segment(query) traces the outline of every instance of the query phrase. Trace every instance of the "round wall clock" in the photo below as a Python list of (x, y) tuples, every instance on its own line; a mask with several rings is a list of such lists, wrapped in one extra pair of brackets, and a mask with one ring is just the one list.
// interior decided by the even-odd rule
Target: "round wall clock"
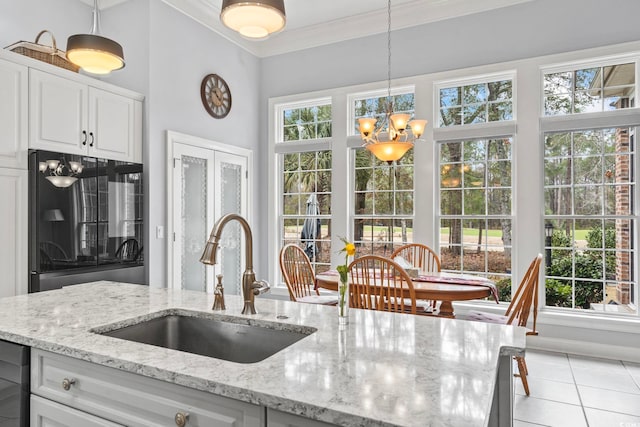
[(210, 74), (205, 76), (201, 84), (201, 99), (206, 110), (212, 117), (220, 119), (226, 117), (229, 113), (232, 103), (231, 93), (228, 85), (225, 80), (216, 74)]

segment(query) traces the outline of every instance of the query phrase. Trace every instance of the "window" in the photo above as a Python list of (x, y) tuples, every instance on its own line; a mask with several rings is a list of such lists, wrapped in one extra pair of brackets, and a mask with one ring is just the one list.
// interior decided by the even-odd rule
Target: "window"
[[(409, 150), (401, 159), (390, 164), (380, 161), (370, 151), (360, 147), (353, 150), (353, 189), (352, 193), (353, 219), (353, 238), (358, 248), (358, 256), (369, 254), (388, 256), (399, 246), (413, 242), (414, 186), (413, 149)], [(363, 117), (376, 117), (378, 126), (383, 125), (387, 109), (387, 92), (378, 91), (365, 94), (358, 94), (350, 96), (352, 116), (352, 134), (359, 134), (357, 119)], [(391, 94), (394, 113), (404, 113), (414, 116), (414, 99), (413, 88), (395, 88)]]
[(464, 85), (441, 87), (439, 91), (439, 126), (444, 127), (510, 120), (513, 120), (513, 100), (512, 79), (484, 82)]
[(583, 310), (621, 314), (637, 314), (637, 222), (636, 189), (637, 164), (635, 144), (637, 118), (627, 112), (635, 103), (635, 61), (620, 59), (602, 63), (588, 63), (543, 71), (544, 91), (544, 115), (561, 117), (543, 117), (541, 124), (544, 132), (544, 160), (545, 282), (546, 305), (563, 309)]
[(283, 121), (282, 134), (284, 142), (291, 141), (307, 140), (311, 139), (326, 138), (331, 136), (331, 104), (317, 105), (286, 109), (282, 109)]
[(515, 129), (514, 114), (514, 74), (473, 77), (456, 82), (444, 82), (436, 84), (439, 123), (440, 129), (433, 129), (438, 143), (439, 197), (439, 246), (442, 270), (461, 273), (467, 273), (485, 276), (497, 282), (500, 301), (510, 301), (511, 296), (512, 244), (512, 175), (513, 171), (512, 156)]
[(545, 199), (545, 224), (549, 231), (546, 241), (546, 305), (577, 309), (588, 309), (621, 313), (636, 313), (637, 283), (634, 266), (636, 256), (635, 237), (637, 221), (633, 214), (635, 203), (635, 128), (626, 127), (549, 133), (545, 135), (544, 177)]
[(498, 138), (494, 139), (478, 139), (440, 143), (440, 250), (442, 270), (465, 272), (486, 275), (499, 283), (501, 299), (506, 300), (510, 299), (512, 183), (511, 138)]
[(635, 63), (630, 63), (602, 66), (590, 66), (572, 70), (544, 73), (544, 115), (549, 116), (591, 112), (597, 112), (634, 107), (635, 79)]
[(279, 167), (279, 248), (289, 243), (298, 244), (308, 256), (316, 273), (328, 270), (330, 266), (331, 254), (331, 206), (332, 152), (329, 147), (332, 134), (331, 104), (329, 98), (279, 106), (278, 140), (287, 144), (277, 144), (276, 150)]

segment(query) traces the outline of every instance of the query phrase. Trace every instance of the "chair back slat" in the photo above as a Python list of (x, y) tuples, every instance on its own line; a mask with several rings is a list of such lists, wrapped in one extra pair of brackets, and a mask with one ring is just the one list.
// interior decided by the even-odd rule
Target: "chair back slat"
[(429, 247), (423, 244), (416, 243), (412, 243), (403, 246), (395, 250), (391, 255), (391, 259), (401, 256), (415, 267), (427, 272), (441, 272), (441, 263), (437, 254)]
[(526, 327), (530, 313), (533, 311), (533, 323), (532, 332), (537, 333), (536, 328), (538, 305), (539, 272), (542, 259), (542, 255), (538, 254), (532, 262), (520, 283), (505, 314), (508, 318), (508, 324), (516, 324), (520, 326)]
[(415, 291), (410, 277), (400, 266), (390, 259), (372, 255), (366, 255), (356, 259), (349, 265), (350, 279), (349, 291), (350, 295), (350, 306), (356, 308), (396, 312), (409, 312), (416, 315), (416, 306)]
[(281, 249), (279, 258), (281, 270), (290, 295), (290, 300), (295, 301), (300, 298), (311, 295), (319, 295), (318, 291), (314, 290), (315, 282), (315, 275), (309, 259), (303, 250), (295, 244), (288, 244)]

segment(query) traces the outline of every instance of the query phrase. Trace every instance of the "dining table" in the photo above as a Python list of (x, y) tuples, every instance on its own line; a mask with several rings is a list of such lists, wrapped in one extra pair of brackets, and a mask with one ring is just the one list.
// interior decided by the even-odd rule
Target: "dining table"
[[(452, 302), (457, 301), (480, 299), (491, 297), (498, 303), (498, 295), (496, 285), (489, 279), (479, 276), (446, 272), (419, 272), (412, 280), (416, 300), (427, 300), (440, 301), (439, 309), (432, 314), (439, 317), (456, 318)], [(315, 285), (316, 289), (321, 288), (334, 291), (338, 291), (339, 274), (335, 269), (316, 274)]]

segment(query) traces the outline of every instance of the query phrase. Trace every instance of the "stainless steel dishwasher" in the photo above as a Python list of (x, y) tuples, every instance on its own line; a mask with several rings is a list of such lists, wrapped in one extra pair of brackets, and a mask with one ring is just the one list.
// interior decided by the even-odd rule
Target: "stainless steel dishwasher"
[(30, 372), (29, 368), (30, 352), (28, 347), (5, 341), (0, 341), (0, 427), (29, 427), (29, 395), (30, 391), (29, 386)]

